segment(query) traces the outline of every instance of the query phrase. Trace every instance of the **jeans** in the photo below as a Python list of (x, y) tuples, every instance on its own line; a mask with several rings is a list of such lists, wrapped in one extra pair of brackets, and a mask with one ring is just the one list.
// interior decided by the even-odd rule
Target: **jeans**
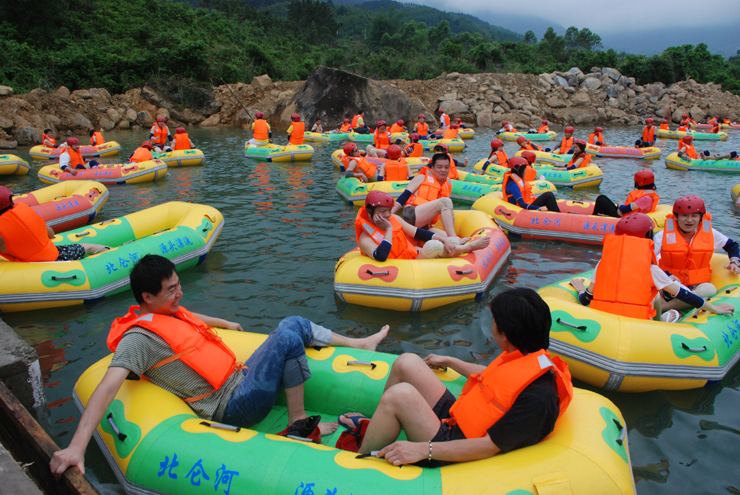
[(304, 349), (310, 346), (328, 346), (331, 341), (331, 331), (304, 318), (293, 316), (284, 319), (247, 361), (243, 370), (244, 378), (233, 393), (223, 413), (222, 423), (245, 427), (253, 426), (263, 420), (274, 406), (282, 387), (291, 388), (302, 384), (311, 377)]

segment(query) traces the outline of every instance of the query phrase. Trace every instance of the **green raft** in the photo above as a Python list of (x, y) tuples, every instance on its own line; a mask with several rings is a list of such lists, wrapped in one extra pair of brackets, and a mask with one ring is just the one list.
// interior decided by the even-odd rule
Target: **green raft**
[(692, 171), (690, 170), (716, 172), (735, 173), (740, 172), (740, 161), (728, 159), (722, 160), (685, 159), (678, 156), (678, 153), (673, 153), (665, 158), (665, 163), (667, 168), (675, 170)]

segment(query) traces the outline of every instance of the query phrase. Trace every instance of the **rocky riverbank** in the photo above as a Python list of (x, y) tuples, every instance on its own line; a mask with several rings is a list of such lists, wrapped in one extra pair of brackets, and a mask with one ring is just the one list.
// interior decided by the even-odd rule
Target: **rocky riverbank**
[(352, 116), (360, 108), (365, 108), (366, 122), (373, 123), (380, 119), (413, 121), (420, 112), (428, 115), (427, 120), (441, 108), (454, 117), (481, 127), (499, 127), (502, 120), (512, 121), (519, 128), (537, 127), (543, 118), (559, 124), (585, 125), (592, 124), (637, 124), (650, 117), (678, 122), (685, 112), (699, 121), (716, 114), (740, 121), (740, 96), (722, 91), (721, 86), (713, 83), (699, 84), (690, 79), (667, 87), (661, 83), (638, 86), (634, 79), (621, 74), (616, 69), (592, 67), (587, 74), (575, 67), (569, 71), (536, 75), (491, 73), (470, 75), (451, 73), (426, 81), (389, 80), (375, 81), (334, 69), (318, 67), (307, 81), (274, 82), (266, 75), (255, 77), (250, 84), (239, 83), (214, 87), (198, 108), (190, 108), (171, 102), (149, 87), (131, 89), (122, 95), (113, 95), (101, 88), (72, 91), (62, 87), (51, 93), (38, 88), (26, 94), (14, 95), (12, 88), (0, 85), (0, 149), (12, 149), (19, 145), (40, 144), (43, 129), (51, 128), (58, 134), (84, 134), (91, 129), (134, 129), (150, 127), (157, 116), (164, 116), (170, 126), (219, 126), (248, 127), (255, 111), (261, 110), (276, 129), (287, 129), (292, 113), (297, 112), (310, 124), (316, 118), (322, 118), (325, 128), (337, 127), (343, 118)]

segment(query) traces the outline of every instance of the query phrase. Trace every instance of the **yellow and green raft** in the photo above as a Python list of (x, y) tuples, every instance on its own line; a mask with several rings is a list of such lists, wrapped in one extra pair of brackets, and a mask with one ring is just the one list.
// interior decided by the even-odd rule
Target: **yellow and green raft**
[(30, 165), (23, 159), (15, 155), (0, 155), (0, 175), (27, 175), (30, 170)]
[[(93, 434), (126, 494), (199, 495), (203, 494), (300, 495), (314, 494), (359, 495), (395, 494), (436, 495), (469, 493), (497, 495), (528, 495), (551, 493), (635, 494), (624, 419), (612, 401), (592, 392), (575, 388), (573, 400), (551, 434), (539, 444), (483, 460), (433, 468), (413, 466), (394, 467), (382, 459), (371, 458), (357, 459), (357, 454), (333, 448), (340, 431), (322, 439), (322, 446), (276, 435), (288, 425), (284, 395), (264, 420), (251, 428), (230, 431), (210, 427), (214, 422), (201, 420), (181, 399), (146, 380), (126, 380)], [(305, 350), (313, 377), (305, 383), (305, 403), (308, 415), (321, 414), (323, 421), (331, 421), (344, 412), (357, 411), (371, 417), (377, 405), (396, 355), (354, 349), (331, 347)], [(101, 382), (111, 360), (110, 355), (94, 364), (84, 372), (75, 385), (73, 396), (78, 409), (84, 410), (96, 386)], [(267, 335), (217, 330), (240, 361), (246, 361)], [(452, 370), (436, 373), (455, 396), (459, 394), (466, 380)]]
[[(552, 323), (550, 338), (550, 352), (558, 355), (568, 363), (573, 377), (606, 390), (616, 390), (624, 392), (640, 392), (654, 390), (682, 390), (708, 386), (722, 379), (740, 359), (740, 321), (737, 316), (721, 315), (691, 311), (675, 323), (638, 319), (615, 315), (580, 305), (577, 299), (577, 292), (569, 285), (572, 278), (584, 278), (587, 286), (592, 272), (585, 272), (538, 290), (551, 309)], [(720, 290), (711, 300), (711, 304), (728, 303), (740, 307), (740, 277), (731, 274), (724, 267), (728, 262), (726, 254), (715, 253), (711, 263), (713, 272), (710, 282)]]

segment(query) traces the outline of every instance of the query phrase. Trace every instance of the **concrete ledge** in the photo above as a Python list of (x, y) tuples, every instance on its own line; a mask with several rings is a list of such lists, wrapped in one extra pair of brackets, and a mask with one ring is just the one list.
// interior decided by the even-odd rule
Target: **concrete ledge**
[(38, 356), (35, 349), (18, 336), (12, 328), (0, 320), (0, 378), (26, 409), (38, 408), (45, 403), (42, 385)]
[(4, 493), (22, 495), (42, 495), (41, 491), (29, 478), (26, 473), (7, 450), (0, 443), (0, 479), (2, 479), (2, 488), (0, 488), (0, 492)]

